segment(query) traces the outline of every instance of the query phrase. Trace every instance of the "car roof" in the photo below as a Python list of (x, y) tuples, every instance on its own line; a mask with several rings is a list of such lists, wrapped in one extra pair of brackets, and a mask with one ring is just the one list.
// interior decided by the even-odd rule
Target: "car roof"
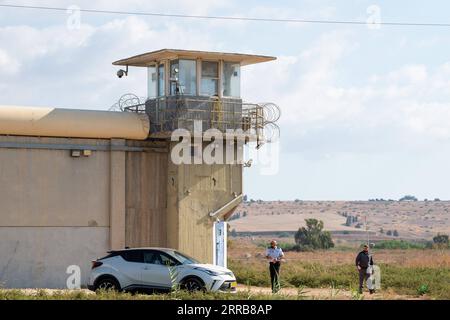
[(135, 250), (156, 250), (160, 251), (169, 252), (176, 251), (175, 249), (158, 247), (134, 247), (130, 248), (126, 248), (117, 250), (111, 250), (107, 252), (119, 252)]

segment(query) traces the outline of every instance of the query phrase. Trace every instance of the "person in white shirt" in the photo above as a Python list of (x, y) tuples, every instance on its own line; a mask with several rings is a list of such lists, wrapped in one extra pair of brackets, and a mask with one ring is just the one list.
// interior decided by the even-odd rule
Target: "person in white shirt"
[(266, 251), (266, 257), (269, 262), (269, 268), (271, 280), (272, 290), (273, 293), (277, 293), (280, 289), (279, 275), (280, 273), (280, 264), (281, 260), (284, 256), (282, 249), (277, 247), (277, 243), (274, 239), (270, 243), (270, 247)]

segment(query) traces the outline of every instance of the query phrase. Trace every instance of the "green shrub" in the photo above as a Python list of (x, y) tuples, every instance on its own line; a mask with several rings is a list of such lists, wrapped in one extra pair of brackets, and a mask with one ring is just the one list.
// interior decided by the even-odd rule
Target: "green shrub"
[(279, 235), (278, 236), (281, 238), (289, 238), (291, 235), (287, 232), (281, 232), (277, 234)]
[(331, 238), (331, 234), (327, 231), (323, 231), (323, 222), (316, 219), (305, 219), (306, 225), (306, 229), (304, 226), (298, 230), (295, 235), (295, 241), (299, 248), (304, 250), (317, 249), (328, 249), (334, 247), (334, 244)]
[(429, 293), (429, 289), (428, 285), (424, 284), (422, 284), (417, 290), (418, 295), (423, 295)]
[(381, 241), (376, 243), (374, 247), (374, 249), (404, 249), (402, 250), (409, 249), (424, 249), (428, 248), (426, 243), (416, 242), (411, 242), (403, 240), (384, 240), (386, 241)]
[(449, 236), (444, 234), (439, 234), (438, 232), (438, 235), (434, 237), (433, 238), (433, 242), (436, 244), (444, 246), (444, 247), (449, 245)]

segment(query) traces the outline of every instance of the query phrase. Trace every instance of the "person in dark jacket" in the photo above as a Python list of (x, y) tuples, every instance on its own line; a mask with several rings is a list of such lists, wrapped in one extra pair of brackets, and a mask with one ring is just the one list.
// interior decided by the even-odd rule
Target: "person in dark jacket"
[[(367, 283), (367, 279), (369, 278), (370, 274), (366, 273), (369, 266), (373, 266), (373, 260), (371, 255), (369, 255), (369, 249), (368, 245), (364, 245), (363, 247), (363, 251), (362, 251), (357, 255), (355, 263), (359, 273), (359, 293), (362, 293), (364, 281)], [(374, 293), (375, 290), (371, 289), (370, 290), (370, 294)]]

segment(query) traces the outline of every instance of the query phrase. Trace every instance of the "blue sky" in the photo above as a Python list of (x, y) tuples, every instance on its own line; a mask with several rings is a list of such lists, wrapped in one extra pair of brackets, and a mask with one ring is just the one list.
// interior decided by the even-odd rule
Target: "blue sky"
[[(244, 68), (241, 93), (244, 99), (251, 102), (272, 101), (282, 108), (279, 171), (267, 176), (258, 164), (245, 170), (244, 190), (252, 199), (279, 199), (364, 200), (370, 198), (398, 198), (408, 193), (421, 198), (450, 199), (450, 57), (450, 27), (387, 27), (372, 30), (363, 25), (334, 25), (222, 21), (108, 15), (82, 13), (80, 29), (67, 28), (67, 13), (0, 8), (0, 104), (53, 106), (70, 108), (107, 109), (124, 93), (131, 92), (145, 96), (145, 70), (132, 69), (129, 77), (118, 80), (111, 62), (124, 57), (161, 48), (196, 49), (265, 54), (279, 57), (276, 61)], [(329, 20), (366, 20), (369, 16), (367, 10), (372, 4), (380, 8), (380, 21), (429, 22), (449, 22), (450, 2), (444, 1), (406, 1), (227, 1), (221, 0), (199, 1), (147, 1), (141, 0), (121, 1), (92, 0), (88, 1), (43, 1), (0, 1), (0, 4), (17, 4), (65, 7), (76, 5), (82, 8), (191, 14)]]

